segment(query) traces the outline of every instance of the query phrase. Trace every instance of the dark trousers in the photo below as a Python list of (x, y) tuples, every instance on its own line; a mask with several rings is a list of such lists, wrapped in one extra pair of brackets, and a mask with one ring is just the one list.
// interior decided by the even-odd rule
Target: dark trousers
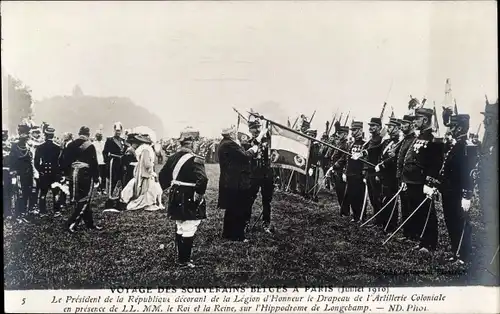
[(46, 202), (47, 195), (49, 190), (53, 191), (52, 192), (53, 198), (53, 211), (55, 212), (59, 210), (58, 189), (51, 188), (52, 183), (57, 182), (57, 178), (55, 176), (41, 175), (39, 179), (39, 207), (40, 213), (47, 213)]
[(84, 169), (74, 170), (79, 172), (76, 175), (76, 181), (72, 181), (72, 187), (74, 190), (74, 210), (68, 222), (68, 225), (71, 226), (72, 224), (76, 227), (82, 219), (86, 226), (90, 228), (94, 226), (91, 207), (91, 203), (93, 188), (93, 182), (92, 178), (88, 175), (88, 170)]
[[(112, 160), (113, 165), (111, 166), (111, 160), (107, 167), (106, 166), (107, 172), (106, 177), (109, 179), (110, 189), (109, 193), (108, 198), (112, 198), (113, 197), (113, 193), (119, 181), (122, 181), (124, 178), (124, 172), (122, 167), (121, 166), (120, 160), (115, 158), (116, 159)], [(122, 184), (123, 186), (123, 181)], [(111, 167), (111, 171), (110, 170)]]
[(12, 207), (13, 188), (12, 181), (12, 177), (10, 174), (10, 170), (8, 169), (3, 169), (3, 214), (4, 218), (8, 216), (12, 216), (14, 212), (13, 205)]
[(443, 190), (445, 191), (441, 191), (442, 195), (442, 204), (445, 223), (446, 224), (451, 244), (452, 253), (459, 256), (463, 260), (468, 260), (470, 255), (472, 245), (471, 226), (467, 214), (463, 211), (461, 203), (461, 191)]
[(353, 218), (356, 220), (360, 220), (361, 216), (362, 208), (364, 200), (365, 190), (365, 185), (362, 176), (347, 176), (347, 193), (346, 198), (348, 199), (349, 203), (352, 213)]
[(253, 203), (254, 203), (260, 189), (262, 200), (262, 219), (264, 223), (270, 223), (271, 219), (271, 203), (273, 195), (274, 189), (274, 185), (273, 178), (268, 176), (257, 178), (252, 179), (250, 192), (251, 198), (250, 203), (251, 201), (250, 210), (251, 210)]
[[(411, 224), (411, 234), (418, 236), (420, 239), (420, 247), (424, 247), (430, 250), (436, 249), (438, 240), (438, 224), (434, 201), (429, 199), (427, 199), (425, 203), (421, 206), (411, 219), (407, 222)], [(407, 200), (410, 214), (426, 199), (426, 195), (423, 192), (423, 185), (419, 184), (407, 184)]]
[(99, 176), (101, 180), (101, 182), (98, 188), (100, 191), (104, 191), (106, 186), (106, 165), (104, 164), (99, 164), (98, 168), (99, 172)]
[(34, 200), (33, 193), (33, 176), (29, 174), (23, 174), (18, 177), (21, 188), (21, 192), (18, 196), (16, 207), (15, 216), (19, 218), (19, 215), (24, 215), (28, 213), (29, 209), (34, 207), (33, 200)]
[(334, 176), (335, 189), (338, 201), (340, 208), (340, 214), (343, 216), (349, 216), (350, 212), (350, 205), (349, 201), (346, 196), (347, 196), (346, 189), (346, 184), (347, 183), (342, 180), (342, 173), (336, 173)]
[(251, 206), (250, 190), (244, 191), (237, 191), (238, 196), (234, 195), (231, 197), (235, 197), (239, 198), (239, 202), (230, 202), (225, 210), (223, 226), (223, 238), (235, 241), (243, 241), (245, 238), (245, 228), (251, 217)]
[[(381, 182), (376, 180), (376, 176), (372, 175), (367, 176), (368, 195), (370, 200), (370, 204), (372, 205), (374, 215), (378, 213), (380, 210), (382, 206), (381, 205), (381, 195), (382, 193)], [(380, 226), (382, 225), (382, 221), (378, 218), (380, 215), (375, 219), (375, 224)]]
[[(407, 190), (402, 190), (400, 194), (401, 217), (401, 223), (403, 223), (408, 217), (411, 212), (409, 208)], [(413, 233), (414, 227), (413, 229), (411, 225), (409, 220), (403, 227), (403, 233), (404, 237), (408, 239), (416, 240), (419, 238), (419, 234), (417, 237), (416, 233)], [(399, 187), (403, 183), (399, 180)]]
[(398, 191), (398, 186), (396, 181), (389, 179), (384, 179), (381, 192), (382, 198), (382, 207), (384, 207), (383, 212), (379, 214), (376, 219), (376, 224), (381, 226), (388, 232), (393, 232), (397, 227), (399, 215), (398, 197), (396, 197), (391, 201)]

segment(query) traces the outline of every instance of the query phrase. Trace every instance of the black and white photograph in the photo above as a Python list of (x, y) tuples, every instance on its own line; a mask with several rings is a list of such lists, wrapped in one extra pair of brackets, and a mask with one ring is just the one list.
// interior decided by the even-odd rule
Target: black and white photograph
[(106, 1), (52, 2), (48, 1), (1, 1), (4, 290), (43, 290), (108, 289), (138, 287), (404, 287), (499, 286), (498, 197), (498, 72), (497, 5), (494, 1)]

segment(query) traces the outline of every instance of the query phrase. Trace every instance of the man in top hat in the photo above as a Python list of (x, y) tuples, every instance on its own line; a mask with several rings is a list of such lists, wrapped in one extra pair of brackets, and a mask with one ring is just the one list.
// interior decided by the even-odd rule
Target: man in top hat
[[(371, 135), (370, 140), (365, 143), (362, 157), (366, 158), (367, 161), (376, 165), (380, 162), (382, 147), (382, 138), (380, 134), (382, 127), (381, 118), (375, 117), (369, 121), (369, 131)], [(377, 214), (381, 208), (381, 183), (373, 167), (365, 164), (366, 181), (367, 183), (369, 199), (373, 209), (373, 214)], [(376, 219), (374, 224), (381, 226), (381, 219)]]
[(74, 211), (68, 222), (68, 231), (72, 233), (76, 232), (76, 229), (82, 218), (87, 228), (101, 231), (102, 227), (95, 225), (92, 213), (91, 204), (93, 189), (100, 185), (97, 157), (95, 148), (90, 141), (90, 129), (84, 125), (79, 129), (78, 138), (68, 144), (66, 153), (61, 165), (62, 169), (69, 169), (67, 172), (71, 173), (71, 188), (74, 192), (72, 202), (75, 206)]
[(18, 134), (19, 136), (18, 141), (13, 143), (9, 157), (9, 163), (11, 167), (11, 171), (15, 177), (16, 185), (20, 187), (16, 207), (14, 214), (14, 218), (17, 218), (19, 222), (27, 222), (26, 216), (27, 216), (29, 208), (33, 208), (35, 204), (32, 203), (36, 201), (33, 197), (33, 182), (34, 178), (33, 157), (32, 152), (28, 144), (30, 127), (26, 125), (18, 125)]
[(263, 129), (259, 119), (253, 119), (249, 118), (248, 127), (249, 125), (249, 131), (252, 136), (247, 145), (243, 145), (244, 149), (249, 149), (255, 145), (259, 146), (259, 150), (257, 154), (251, 158), (250, 162), (251, 166), (251, 172), (250, 176), (251, 182), (251, 204), (253, 205), (260, 189), (262, 198), (262, 216), (263, 228), (266, 233), (271, 233), (270, 225), (271, 221), (271, 205), (274, 189), (274, 184), (273, 171), (270, 164), (270, 158), (269, 154), (271, 137), (267, 129)]
[[(405, 115), (401, 121), (401, 130), (403, 135), (397, 155), (396, 163), (396, 176), (399, 186), (403, 185), (402, 176), (404, 161), (406, 154), (416, 138), (416, 135), (414, 131), (414, 123), (413, 125), (414, 116), (409, 115)], [(401, 215), (401, 220), (404, 221), (411, 212), (408, 202), (407, 192), (404, 188), (400, 193)], [(400, 240), (404, 239), (417, 241), (420, 235), (419, 235), (410, 220), (403, 227), (403, 236)]]
[(108, 180), (108, 199), (105, 205), (106, 208), (112, 208), (116, 207), (116, 202), (119, 198), (119, 193), (115, 196), (114, 191), (120, 181), (123, 187), (124, 183), (122, 182), (124, 175), (122, 160), (122, 158), (127, 148), (126, 142), (121, 136), (123, 128), (122, 123), (118, 122), (113, 125), (114, 132), (114, 136), (107, 138), (104, 146), (103, 153), (104, 160), (106, 164), (106, 168)]
[(191, 134), (182, 132), (179, 140), (181, 146), (179, 150), (167, 159), (165, 164), (159, 174), (159, 181), (163, 190), (169, 189), (168, 214), (170, 218), (176, 222), (176, 241), (178, 252), (178, 263), (180, 267), (194, 268), (195, 266), (191, 260), (191, 256), (194, 238), (198, 227), (202, 220), (206, 218), (206, 202), (204, 196), (208, 183), (208, 179), (205, 170), (204, 161), (202, 157), (194, 154), (193, 150), (193, 146), (195, 139)]
[(383, 141), (381, 147), (382, 149), (380, 161), (375, 168), (375, 172), (380, 179), (381, 185), (381, 205), (384, 207), (383, 212), (378, 215), (376, 219), (376, 224), (383, 227), (385, 232), (393, 232), (397, 227), (399, 215), (398, 200), (397, 196), (398, 193), (399, 183), (396, 177), (397, 167), (397, 161), (396, 157), (399, 151), (401, 142), (399, 142), (401, 122), (395, 118), (390, 118), (390, 120), (386, 125), (389, 138)]
[(52, 184), (59, 181), (61, 175), (60, 171), (59, 158), (61, 151), (61, 147), (53, 142), (54, 134), (55, 130), (51, 127), (47, 127), (45, 130), (45, 142), (37, 147), (34, 156), (34, 165), (40, 176), (39, 179), (39, 208), (41, 216), (47, 216), (46, 200), (47, 194), (50, 188), (52, 190), (53, 200), (53, 211), (54, 217), (58, 217), (61, 215), (58, 200), (58, 193), (57, 189), (51, 188)]
[(449, 261), (456, 261), (462, 264), (469, 259), (472, 245), (471, 240), (471, 226), (466, 214), (470, 208), (473, 191), (473, 184), (472, 171), (476, 165), (478, 154), (477, 147), (467, 141), (467, 134), (469, 127), (470, 116), (466, 114), (451, 115), (449, 126), (453, 139), (445, 145), (445, 151), (444, 160), (439, 173), (439, 180), (441, 184), (439, 188), (442, 196), (442, 204), (444, 217), (451, 243), (452, 255)]
[(408, 150), (405, 156), (402, 170), (402, 179), (407, 191), (407, 199), (410, 211), (416, 211), (411, 221), (415, 228), (415, 232), (420, 236), (420, 242), (417, 248), (421, 252), (427, 253), (436, 249), (438, 240), (438, 224), (434, 201), (435, 192), (439, 184), (437, 179), (442, 162), (442, 158), (443, 148), (442, 143), (435, 142), (432, 130), (432, 118), (434, 113), (433, 109), (425, 108), (419, 108), (415, 110), (415, 118), (414, 122), (415, 126), (419, 131), (419, 135)]
[[(340, 212), (341, 216), (350, 216), (350, 207), (349, 202), (346, 198), (346, 182), (342, 179), (342, 175), (347, 162), (349, 157), (346, 154), (339, 150), (333, 150), (331, 160), (332, 165), (331, 172), (333, 177), (333, 181), (335, 185), (335, 189), (338, 201), (340, 208)], [(345, 151), (349, 151), (349, 146), (347, 140), (349, 130), (349, 126), (341, 126), (339, 124), (335, 131), (336, 131), (337, 141), (334, 143), (337, 147)]]
[(252, 203), (251, 192), (251, 166), (250, 161), (258, 152), (258, 146), (254, 145), (250, 149), (246, 150), (237, 142), (237, 131), (235, 127), (230, 127), (222, 131), (222, 139), (218, 148), (218, 156), (220, 168), (218, 208), (225, 210), (223, 229), (223, 238), (233, 241), (238, 241), (249, 242), (245, 237), (245, 227), (251, 216), (251, 207)]
[(362, 155), (362, 150), (366, 143), (363, 138), (363, 123), (359, 121), (353, 121), (351, 125), (351, 132), (353, 139), (353, 141), (349, 147), (348, 151), (351, 155), (348, 159), (345, 168), (343, 176), (342, 174), (343, 181), (347, 183), (347, 190), (344, 202), (347, 201), (352, 211), (352, 222), (361, 220), (363, 206), (364, 202), (366, 205), (365, 191), (366, 187), (364, 181), (364, 166), (363, 161), (359, 160)]

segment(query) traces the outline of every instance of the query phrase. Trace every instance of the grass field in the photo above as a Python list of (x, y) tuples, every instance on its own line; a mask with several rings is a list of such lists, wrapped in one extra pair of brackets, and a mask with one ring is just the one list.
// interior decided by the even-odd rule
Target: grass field
[[(374, 229), (362, 228), (339, 216), (337, 203), (330, 192), (321, 193), (319, 204), (309, 203), (293, 195), (277, 193), (272, 202), (275, 234), (270, 237), (259, 229), (250, 234), (251, 243), (231, 243), (220, 239), (223, 212), (216, 209), (219, 165), (206, 165), (210, 181), (207, 193), (208, 217), (200, 226), (193, 251), (193, 258), (202, 267), (189, 270), (180, 270), (175, 267), (176, 254), (173, 245), (174, 223), (168, 219), (165, 212), (148, 212), (102, 213), (104, 197), (94, 200), (94, 217), (105, 229), (101, 231), (90, 231), (82, 228), (75, 234), (70, 234), (64, 229), (69, 210), (60, 218), (35, 218), (31, 224), (20, 224), (4, 220), (4, 269), (5, 289), (62, 289), (155, 286), (296, 286), (352, 285), (375, 286), (491, 284), (493, 277), (485, 271), (494, 249), (488, 248), (487, 254), (483, 245), (484, 230), (476, 209), (472, 209), (475, 261), (469, 269), (444, 263), (448, 239), (441, 214), (440, 219), (440, 248), (433, 256), (422, 256), (410, 250), (412, 244), (394, 241), (385, 246), (380, 245), (386, 236)], [(260, 214), (260, 200), (254, 205), (253, 218)]]

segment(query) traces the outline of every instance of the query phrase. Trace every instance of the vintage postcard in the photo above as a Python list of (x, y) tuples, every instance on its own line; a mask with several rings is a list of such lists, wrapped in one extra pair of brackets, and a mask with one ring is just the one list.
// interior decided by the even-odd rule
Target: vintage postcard
[(115, 1), (35, 2), (1, 1), (4, 288), (7, 313), (496, 313), (500, 312), (498, 217), (498, 80), (497, 2), (489, 1)]

